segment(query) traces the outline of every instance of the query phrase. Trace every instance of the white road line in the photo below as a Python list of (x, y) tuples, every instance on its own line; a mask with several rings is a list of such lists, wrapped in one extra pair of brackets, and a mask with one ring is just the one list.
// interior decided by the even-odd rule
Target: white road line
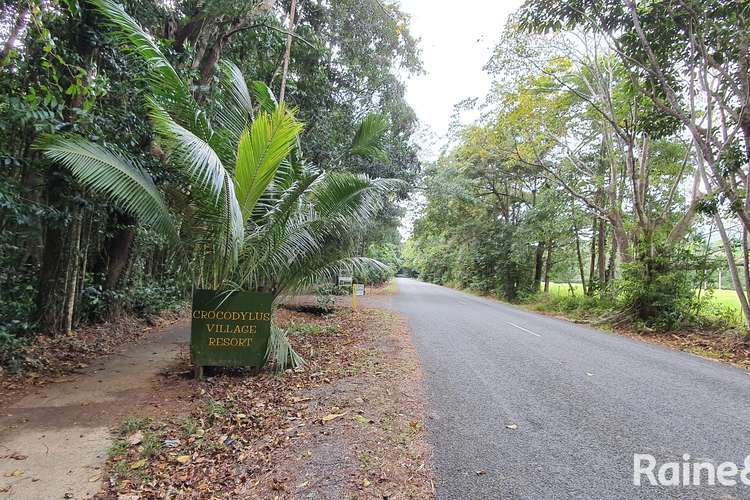
[(510, 322), (505, 321), (507, 322), (506, 323), (512, 326), (525, 332), (533, 335), (537, 337), (541, 337), (542, 336), (538, 334), (523, 327)]

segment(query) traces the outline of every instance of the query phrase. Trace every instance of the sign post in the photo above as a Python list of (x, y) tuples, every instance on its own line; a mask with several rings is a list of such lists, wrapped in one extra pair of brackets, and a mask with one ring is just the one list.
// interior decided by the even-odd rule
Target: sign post
[(357, 311), (357, 296), (365, 296), (365, 285), (361, 284), (353, 283), (352, 286), (352, 308)]
[(193, 295), (193, 302), (191, 332), (191, 356), (196, 369), (196, 378), (202, 378), (204, 366), (252, 367), (259, 368), (263, 366), (271, 329), (272, 294), (268, 293), (215, 291), (211, 290), (196, 290)]

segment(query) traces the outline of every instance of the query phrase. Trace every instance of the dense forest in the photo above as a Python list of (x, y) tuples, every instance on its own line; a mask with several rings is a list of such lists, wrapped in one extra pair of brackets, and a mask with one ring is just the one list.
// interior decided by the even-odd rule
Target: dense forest
[(364, 274), (363, 279), (382, 280), (398, 267), (400, 200), (406, 196), (420, 168), (412, 138), (417, 119), (404, 98), (403, 78), (421, 71), (418, 48), (409, 31), (409, 18), (392, 5), (369, 0), (319, 1), (241, 1), (233, 0), (158, 2), (91, 0), (23, 0), (4, 2), (0, 12), (1, 65), (0, 136), (0, 356), (7, 360), (14, 349), (38, 335), (63, 335), (80, 326), (129, 314), (147, 315), (185, 302), (194, 287), (269, 291), (278, 296), (324, 281), (343, 269)]
[(462, 102), (456, 113), (473, 108), (480, 118), (453, 130), (452, 143), (424, 173), (420, 213), (405, 251), (408, 263), (424, 279), (494, 294), (508, 300), (544, 300), (553, 283), (567, 283), (573, 296), (565, 298), (561, 307), (592, 309), (611, 322), (634, 321), (647, 327), (672, 328), (727, 315), (700, 297), (706, 288), (714, 288), (721, 271), (725, 285), (735, 290), (741, 311), (734, 324), (746, 333), (750, 316), (750, 269), (748, 265), (750, 218), (750, 77), (748, 55), (750, 6), (744, 2), (703, 0), (623, 2), (528, 0), (510, 19), (485, 69), (493, 78), (493, 87), (485, 99)]

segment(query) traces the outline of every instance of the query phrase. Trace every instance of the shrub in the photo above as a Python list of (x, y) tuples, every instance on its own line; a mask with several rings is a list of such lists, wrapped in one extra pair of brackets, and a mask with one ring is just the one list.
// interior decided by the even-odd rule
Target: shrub
[(617, 283), (618, 290), (623, 309), (630, 312), (647, 326), (662, 329), (674, 329), (693, 321), (696, 308), (695, 283), (687, 269), (676, 266), (674, 261), (667, 256), (625, 264), (622, 269), (622, 274)]

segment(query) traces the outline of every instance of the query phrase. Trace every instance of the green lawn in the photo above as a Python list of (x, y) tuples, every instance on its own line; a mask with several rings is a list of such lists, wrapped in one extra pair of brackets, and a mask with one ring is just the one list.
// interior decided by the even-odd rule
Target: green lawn
[[(558, 295), (567, 295), (571, 294), (569, 285), (566, 283), (554, 283), (550, 282), (550, 294)], [(575, 294), (583, 294), (582, 285), (579, 283), (572, 283), (571, 286), (573, 287)]]
[[(731, 307), (737, 314), (741, 314), (740, 304), (736, 293), (732, 290), (714, 290), (712, 300), (715, 303), (727, 307)], [(561, 295), (566, 295), (570, 294), (570, 286), (566, 283), (550, 283), (550, 294)], [(582, 294), (582, 286), (578, 283), (572, 283), (572, 286), (576, 294)], [(703, 289), (702, 296), (707, 292)]]

